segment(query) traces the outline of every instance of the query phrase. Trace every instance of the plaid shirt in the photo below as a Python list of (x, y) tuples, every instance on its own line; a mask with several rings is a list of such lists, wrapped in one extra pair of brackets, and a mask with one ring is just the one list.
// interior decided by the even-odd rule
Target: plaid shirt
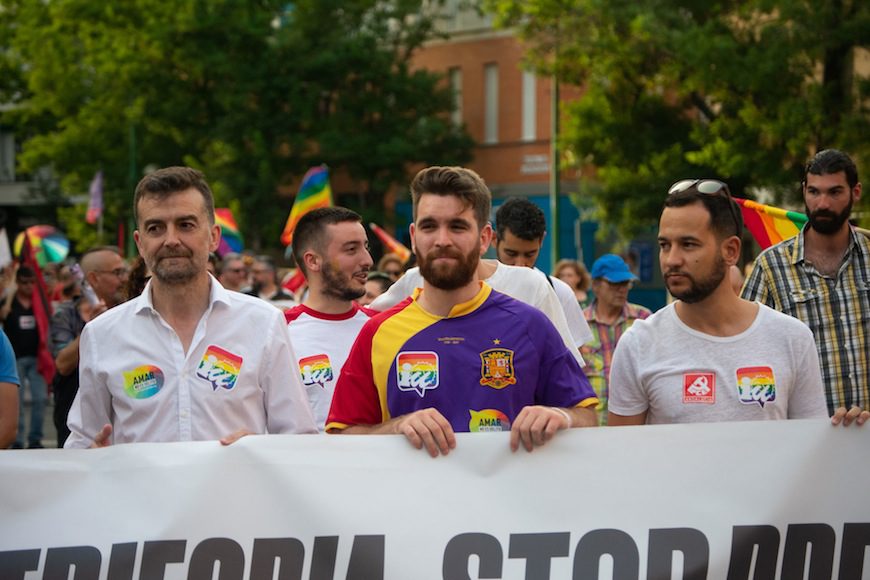
[(756, 300), (803, 321), (813, 332), (819, 355), (829, 414), (839, 407), (850, 408), (853, 404), (870, 409), (870, 295), (870, 240), (855, 232), (851, 232), (851, 241), (835, 279), (822, 276), (805, 258), (804, 230), (799, 235), (768, 248), (757, 258), (754, 269), (744, 285), (741, 296), (750, 300)]
[(596, 317), (596, 301), (593, 301), (583, 312), (592, 332), (593, 338), (581, 347), (580, 351), (587, 366), (583, 369), (598, 397), (599, 403), (596, 408), (600, 425), (606, 425), (607, 419), (608, 384), (612, 358), (617, 343), (626, 330), (632, 326), (636, 320), (646, 319), (652, 314), (650, 310), (642, 306), (630, 303), (626, 303), (621, 314), (612, 325), (598, 321)]

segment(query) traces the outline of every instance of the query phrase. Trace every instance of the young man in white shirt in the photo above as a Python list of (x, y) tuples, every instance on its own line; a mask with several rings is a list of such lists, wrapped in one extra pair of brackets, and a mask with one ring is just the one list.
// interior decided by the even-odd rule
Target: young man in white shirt
[(533, 269), (551, 285), (558, 298), (572, 336), (574, 345), (578, 349), (592, 340), (593, 336), (572, 288), (567, 284), (554, 276), (547, 276), (535, 267), (546, 233), (546, 221), (542, 210), (529, 200), (522, 198), (510, 198), (503, 203), (496, 212), (496, 233), (493, 243), (499, 261), (505, 264)]
[(354, 301), (365, 294), (365, 284), (373, 261), (368, 249), (367, 236), (359, 214), (341, 207), (327, 207), (313, 210), (302, 217), (295, 228), (293, 236), (293, 254), (298, 266), (306, 276), (309, 291), (305, 302), (285, 312), (296, 359), (294, 368), (298, 373), (306, 390), (318, 429), (323, 431), (338, 376), (357, 334), (371, 314)]
[[(610, 376), (609, 425), (761, 420), (827, 417), (818, 358), (811, 331), (799, 321), (758, 303), (743, 300), (733, 291), (728, 274), (730, 266), (738, 262), (741, 246), (742, 218), (725, 184), (715, 180), (683, 180), (672, 185), (661, 217), (659, 231), (660, 263), (666, 286), (676, 301), (628, 329), (616, 347)], [(833, 423), (866, 422), (867, 415), (835, 415)]]
[(314, 433), (316, 428), (298, 375), (290, 369), (294, 359), (283, 313), (263, 301), (224, 289), (206, 270), (209, 253), (217, 249), (221, 228), (215, 224), (213, 196), (201, 172), (185, 167), (170, 167), (151, 173), (139, 182), (134, 197), (134, 211), (137, 227), (133, 239), (153, 276), (140, 296), (99, 316), (86, 325), (80, 338), (80, 387), (67, 421), (71, 434), (64, 447), (102, 447), (111, 443), (216, 440), (228, 445), (246, 433)]

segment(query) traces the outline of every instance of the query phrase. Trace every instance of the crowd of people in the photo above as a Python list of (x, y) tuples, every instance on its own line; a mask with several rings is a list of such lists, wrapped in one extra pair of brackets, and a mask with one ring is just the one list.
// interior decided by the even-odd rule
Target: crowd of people
[[(568, 428), (669, 423), (830, 417), (832, 425), (864, 424), (870, 416), (870, 244), (848, 221), (862, 188), (853, 161), (841, 151), (825, 150), (809, 161), (801, 183), (809, 222), (798, 235), (761, 253), (741, 289), (733, 276), (742, 255), (743, 218), (725, 183), (711, 179), (680, 179), (664, 194), (658, 234), (660, 265), (672, 302), (655, 313), (627, 299), (637, 278), (623, 257), (610, 253), (597, 258), (589, 271), (578, 262), (562, 260), (551, 277), (534, 267), (547, 232), (544, 212), (525, 199), (506, 199), (491, 222), (492, 196), (481, 176), (462, 167), (428, 167), (412, 180), (414, 268), (390, 253), (374, 265), (361, 216), (342, 207), (316, 209), (303, 216), (295, 230), (292, 252), (297, 271), (283, 273), (268, 256), (233, 254), (214, 257), (220, 238), (211, 191), (202, 173), (185, 167), (163, 168), (143, 178), (134, 192), (135, 241), (141, 256), (128, 266), (116, 247), (91, 247), (73, 267), (57, 267), (50, 294), (57, 303), (48, 341), (54, 360), (54, 419), (60, 447), (77, 448), (145, 441), (219, 440), (227, 446), (245, 435), (273, 433), (398, 433), (433, 456), (450, 453), (458, 432), (510, 431), (510, 448), (531, 450)], [(39, 338), (32, 302), (35, 272), (23, 265), (6, 277), (0, 374), (0, 447), (41, 448), (47, 386), (37, 369)], [(19, 391), (30, 389), (29, 431)], [(481, 257), (491, 246), (497, 259)]]

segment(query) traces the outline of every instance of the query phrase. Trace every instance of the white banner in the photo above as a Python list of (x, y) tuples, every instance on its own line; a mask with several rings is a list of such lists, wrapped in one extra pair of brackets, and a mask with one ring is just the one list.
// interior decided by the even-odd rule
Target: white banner
[(532, 453), (510, 453), (506, 433), (459, 435), (456, 450), (434, 460), (397, 436), (250, 436), (225, 449), (216, 442), (124, 445), (102, 449), (0, 452), (0, 579), (184, 579), (476, 579), (480, 578), (575, 579), (812, 579), (867, 580), (870, 576), (870, 428), (833, 428), (823, 420), (572, 430)]

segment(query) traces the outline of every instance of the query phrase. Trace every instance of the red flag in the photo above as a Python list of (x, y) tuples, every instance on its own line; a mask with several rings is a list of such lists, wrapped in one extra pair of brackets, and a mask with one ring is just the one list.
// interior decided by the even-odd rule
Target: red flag
[(404, 264), (410, 259), (411, 251), (407, 247), (397, 240), (376, 224), (372, 222), (369, 225), (370, 229), (375, 233), (389, 253), (392, 253), (397, 255)]
[(295, 294), (305, 283), (306, 279), (304, 275), (301, 270), (297, 268), (296, 272), (282, 284), (282, 287)]
[(49, 331), (49, 322), (52, 315), (52, 310), (43, 276), (31, 245), (29, 236), (25, 235), (19, 259), (21, 264), (29, 267), (34, 271), (36, 279), (32, 297), (32, 307), (39, 335), (39, 345), (37, 355), (37, 370), (43, 376), (47, 385), (51, 385), (55, 372), (55, 366), (54, 359), (48, 349)]

